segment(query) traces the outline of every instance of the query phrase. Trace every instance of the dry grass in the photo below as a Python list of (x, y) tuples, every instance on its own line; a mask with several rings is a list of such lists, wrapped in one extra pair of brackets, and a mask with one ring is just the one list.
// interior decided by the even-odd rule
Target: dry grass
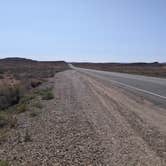
[(35, 111), (34, 111), (30, 113), (30, 117), (34, 117), (38, 116), (39, 112)]
[(46, 89), (41, 92), (42, 100), (50, 100), (54, 98), (54, 96), (51, 89)]
[(54, 98), (54, 95), (52, 91), (53, 89), (53, 87), (48, 87), (50, 88), (41, 89), (37, 91), (35, 91), (35, 94), (40, 95), (42, 100), (50, 100)]
[(1, 112), (0, 115), (0, 128), (2, 128), (6, 126), (7, 125), (8, 125), (9, 120), (8, 115), (3, 112)]
[(0, 166), (9, 166), (9, 163), (7, 161), (1, 160), (0, 161)]
[[(17, 125), (17, 113), (23, 113), (31, 108), (35, 111), (31, 112), (30, 110), (30, 117), (34, 117), (38, 115), (37, 109), (42, 109), (42, 104), (35, 98), (41, 98), (44, 100), (49, 100), (53, 98), (53, 93), (52, 95), (51, 89), (46, 89), (41, 91), (40, 94), (36, 94), (35, 91), (42, 83), (47, 81), (47, 79), (54, 76), (58, 72), (63, 71), (69, 68), (66, 62), (40, 62), (24, 59), (16, 58), (8, 59), (0, 60), (0, 145), (6, 139), (7, 135), (11, 128), (15, 128)], [(31, 141), (30, 133), (26, 130), (25, 137), (25, 142)], [(0, 166), (7, 163), (4, 161), (0, 161)], [(37, 102), (34, 103), (35, 99)]]
[(17, 118), (12, 114), (10, 113), (12, 112), (6, 111), (0, 111), (0, 129), (3, 128), (7, 126), (11, 128), (12, 128), (16, 127), (17, 123)]
[[(1, 78), (3, 78), (4, 79), (0, 79), (0, 110), (5, 109), (11, 106), (19, 103), (19, 102), (23, 97), (28, 92), (32, 89), (37, 87), (40, 85), (50, 77), (54, 76), (55, 73), (65, 70), (69, 68), (67, 64), (68, 63), (62, 62), (64, 61), (56, 62), (41, 62), (24, 59), (18, 58), (9, 58), (1, 60), (0, 61), (0, 70)], [(46, 98), (50, 99), (54, 96), (50, 93), (46, 93), (44, 97), (42, 98)], [(30, 100), (28, 98), (24, 98), (25, 102)], [(25, 109), (22, 109), (25, 106), (20, 106), (23, 111)]]
[(42, 109), (43, 107), (42, 103), (39, 101), (38, 101), (34, 103), (33, 104), (32, 106), (39, 109)]
[(5, 84), (1, 84), (0, 89), (0, 110), (3, 109), (4, 109), (10, 106), (18, 103), (20, 98), (20, 89), (19, 85), (12, 86), (4, 83)]

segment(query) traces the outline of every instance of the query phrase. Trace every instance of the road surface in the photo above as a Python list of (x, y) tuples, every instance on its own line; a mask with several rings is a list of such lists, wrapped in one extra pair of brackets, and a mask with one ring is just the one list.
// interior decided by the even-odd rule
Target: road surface
[(138, 94), (136, 95), (141, 95), (146, 98), (147, 98), (156, 104), (162, 106), (166, 108), (166, 79), (160, 78), (151, 77), (136, 75), (120, 73), (113, 72), (109, 72), (96, 70), (86, 69), (75, 67), (74, 66), (70, 64), (70, 67), (75, 70), (80, 72), (105, 81), (112, 83), (116, 84), (115, 85), (132, 92)]

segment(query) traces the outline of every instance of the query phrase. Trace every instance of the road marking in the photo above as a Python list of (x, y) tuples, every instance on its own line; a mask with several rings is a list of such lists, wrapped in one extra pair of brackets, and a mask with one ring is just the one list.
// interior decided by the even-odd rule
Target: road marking
[(166, 96), (163, 96), (149, 91), (138, 88), (130, 85), (128, 85), (124, 83), (118, 82), (120, 81), (111, 80), (111, 81), (119, 84), (125, 86), (129, 88), (134, 89), (138, 91), (140, 91), (154, 96), (159, 97), (163, 99), (166, 99)]
[[(117, 81), (111, 79), (111, 81), (119, 84), (127, 87), (135, 90), (149, 94), (154, 96), (159, 97), (163, 99), (166, 99), (166, 96), (163, 96), (149, 91), (138, 88), (130, 85), (128, 85), (124, 83)], [(72, 65), (71, 67), (77, 70), (77, 69), (81, 69), (82, 70), (82, 68), (77, 68)], [(87, 70), (87, 71), (90, 69), (83, 69), (83, 70)]]

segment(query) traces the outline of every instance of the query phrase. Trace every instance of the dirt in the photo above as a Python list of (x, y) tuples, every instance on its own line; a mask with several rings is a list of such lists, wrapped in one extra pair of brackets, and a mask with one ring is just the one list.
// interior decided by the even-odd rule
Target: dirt
[(12, 86), (12, 87), (19, 84), (20, 82), (20, 81), (15, 79), (12, 75), (5, 75), (4, 73), (3, 78), (4, 79), (0, 79), (0, 88), (4, 88), (4, 86)]
[[(50, 83), (54, 85), (54, 91), (55, 99), (48, 101), (43, 101), (44, 107), (40, 110), (40, 114), (34, 118), (28, 116), (30, 112), (26, 112), (19, 115), (18, 120), (18, 127), (12, 130), (8, 138), (4, 143), (0, 145), (0, 159), (7, 160), (12, 165), (17, 166), (21, 165), (26, 166), (35, 166), (42, 165), (46, 166), (67, 165), (81, 165), (126, 166), (166, 166), (166, 113), (164, 109), (160, 108), (140, 97), (131, 95), (126, 91), (115, 86), (85, 75), (73, 70), (69, 70), (64, 72), (58, 73)], [(23, 140), (28, 130), (31, 140), (26, 142)]]

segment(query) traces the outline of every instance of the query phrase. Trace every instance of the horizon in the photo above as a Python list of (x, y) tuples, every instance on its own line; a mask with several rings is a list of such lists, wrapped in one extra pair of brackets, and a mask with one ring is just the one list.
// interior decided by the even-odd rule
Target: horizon
[(53, 60), (49, 60), (45, 61), (40, 60), (42, 61), (36, 59), (32, 59), (24, 57), (3, 57), (5, 58), (0, 58), (0, 60), (13, 59), (17, 59), (30, 60), (40, 62), (56, 62), (60, 61), (68, 63), (113, 63), (111, 64), (115, 63), (119, 64), (117, 63), (122, 64), (127, 64), (132, 63), (130, 64), (134, 63), (132, 64), (137, 63), (147, 63), (151, 64), (154, 63), (165, 64), (166, 62), (151, 61), (151, 62), (138, 61), (132, 62), (111, 62), (107, 61), (103, 62), (99, 62), (85, 61), (72, 61), (68, 62), (70, 61), (60, 60), (55, 60), (57, 61)]
[(0, 59), (8, 57), (26, 57), (24, 58), (45, 61), (59, 61), (63, 60), (67, 62), (82, 62), (129, 63), (144, 62), (148, 63), (153, 62), (157, 62), (166, 63), (166, 49), (165, 45), (166, 41), (166, 22), (165, 24), (166, 12), (165, 8), (166, 4), (165, 0), (138, 0), (134, 1), (130, 0), (123, 1), (123, 0), (101, 0), (84, 1), (68, 0), (56, 1), (51, 0), (45, 1), (33, 0), (25, 1), (17, 0), (13, 2), (12, 0), (7, 0), (0, 3), (0, 17), (1, 21), (0, 32)]

